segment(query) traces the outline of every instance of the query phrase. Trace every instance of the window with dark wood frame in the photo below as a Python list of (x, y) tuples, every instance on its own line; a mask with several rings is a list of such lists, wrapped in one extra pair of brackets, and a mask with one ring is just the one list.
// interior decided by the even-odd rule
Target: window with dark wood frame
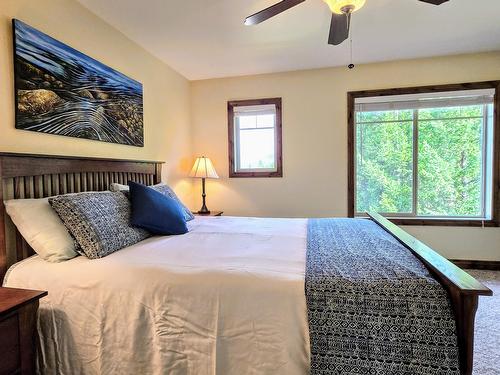
[[(269, 98), (265, 99), (246, 100), (228, 101), (228, 143), (229, 165), (229, 177), (282, 177), (283, 173), (282, 162), (282, 103), (281, 98)], [(274, 130), (274, 156), (273, 167), (271, 168), (265, 166), (252, 168), (245, 167), (241, 167), (241, 156), (240, 137), (241, 131), (265, 130), (265, 127), (260, 127), (240, 129), (239, 120), (234, 121), (238, 113), (245, 113), (245, 109), (260, 111), (270, 110), (274, 115), (274, 122), (273, 126), (268, 128)]]
[(395, 215), (388, 217), (391, 221), (399, 225), (424, 225), (447, 226), (499, 226), (500, 222), (500, 125), (500, 81), (488, 81), (482, 82), (403, 88), (349, 92), (347, 96), (348, 102), (348, 217), (356, 216), (356, 160), (356, 101), (362, 98), (378, 98), (386, 96), (423, 94), (441, 92), (448, 92), (474, 90), (485, 90), (489, 89), (494, 91), (493, 103), (491, 147), (491, 178), (487, 186), (482, 188), (491, 191), (491, 199), (487, 218), (471, 218), (431, 217)]

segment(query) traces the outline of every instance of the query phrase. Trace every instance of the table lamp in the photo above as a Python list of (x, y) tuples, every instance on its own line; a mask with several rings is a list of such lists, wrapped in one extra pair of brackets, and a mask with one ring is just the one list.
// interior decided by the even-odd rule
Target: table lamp
[(206, 205), (205, 180), (207, 178), (212, 178), (216, 179), (219, 178), (211, 161), (209, 158), (203, 156), (197, 158), (194, 164), (189, 176), (195, 178), (202, 178), (202, 208), (197, 213), (201, 215), (205, 214), (206, 215), (211, 214)]

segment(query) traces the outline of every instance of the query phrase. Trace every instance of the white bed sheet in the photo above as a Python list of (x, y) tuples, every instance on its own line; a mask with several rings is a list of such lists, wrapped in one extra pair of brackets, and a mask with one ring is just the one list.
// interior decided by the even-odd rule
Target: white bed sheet
[(306, 220), (222, 217), (198, 217), (189, 224), (190, 232), (184, 236), (154, 237), (98, 260), (90, 260), (80, 257), (60, 263), (49, 263), (36, 256), (12, 266), (6, 278), (4, 286), (48, 290), (49, 295), (41, 300), (38, 326), (41, 340), (40, 369), (47, 374), (272, 374), (302, 375), (309, 373), (309, 338), (304, 286), (306, 246)]

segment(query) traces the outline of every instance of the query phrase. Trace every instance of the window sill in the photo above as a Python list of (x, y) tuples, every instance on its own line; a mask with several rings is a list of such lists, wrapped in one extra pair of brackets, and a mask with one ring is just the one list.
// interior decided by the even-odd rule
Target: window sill
[(486, 220), (476, 219), (453, 219), (439, 218), (435, 219), (429, 218), (395, 218), (388, 217), (386, 218), (396, 225), (407, 226), (444, 226), (467, 227), (497, 227), (500, 225), (497, 221), (490, 219)]
[(281, 171), (264, 171), (260, 172), (254, 171), (256, 172), (230, 172), (229, 175), (230, 178), (252, 178), (271, 177), (283, 177)]

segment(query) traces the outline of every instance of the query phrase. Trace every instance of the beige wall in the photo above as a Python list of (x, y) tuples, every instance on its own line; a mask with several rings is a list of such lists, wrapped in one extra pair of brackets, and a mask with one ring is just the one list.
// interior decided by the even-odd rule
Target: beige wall
[[(371, 89), (500, 79), (500, 53), (495, 53), (362, 65), (351, 71), (344, 67), (254, 76), (197, 81), (191, 83), (191, 112), (194, 153), (211, 157), (222, 179), (208, 182), (208, 208), (225, 210), (227, 214), (286, 217), (347, 216), (347, 105), (346, 92), (354, 90)], [(283, 97), (283, 178), (267, 179), (252, 178), (244, 179), (228, 178), (227, 125), (226, 103), (229, 100), (259, 98), (265, 97)], [(411, 227), (409, 231), (449, 257), (469, 259), (500, 259), (500, 229), (443, 228)]]
[[(191, 199), (191, 181), (185, 179), (191, 160), (191, 151), (189, 105), (189, 82), (177, 73), (89, 11), (74, 0), (0, 0), (0, 151), (121, 158), (133, 159), (162, 160), (168, 162), (164, 169), (164, 175), (186, 201)], [(144, 92), (145, 147), (141, 148), (77, 139), (18, 130), (14, 128), (14, 104), (13, 81), (12, 34), (11, 18), (17, 18), (142, 83)]]

